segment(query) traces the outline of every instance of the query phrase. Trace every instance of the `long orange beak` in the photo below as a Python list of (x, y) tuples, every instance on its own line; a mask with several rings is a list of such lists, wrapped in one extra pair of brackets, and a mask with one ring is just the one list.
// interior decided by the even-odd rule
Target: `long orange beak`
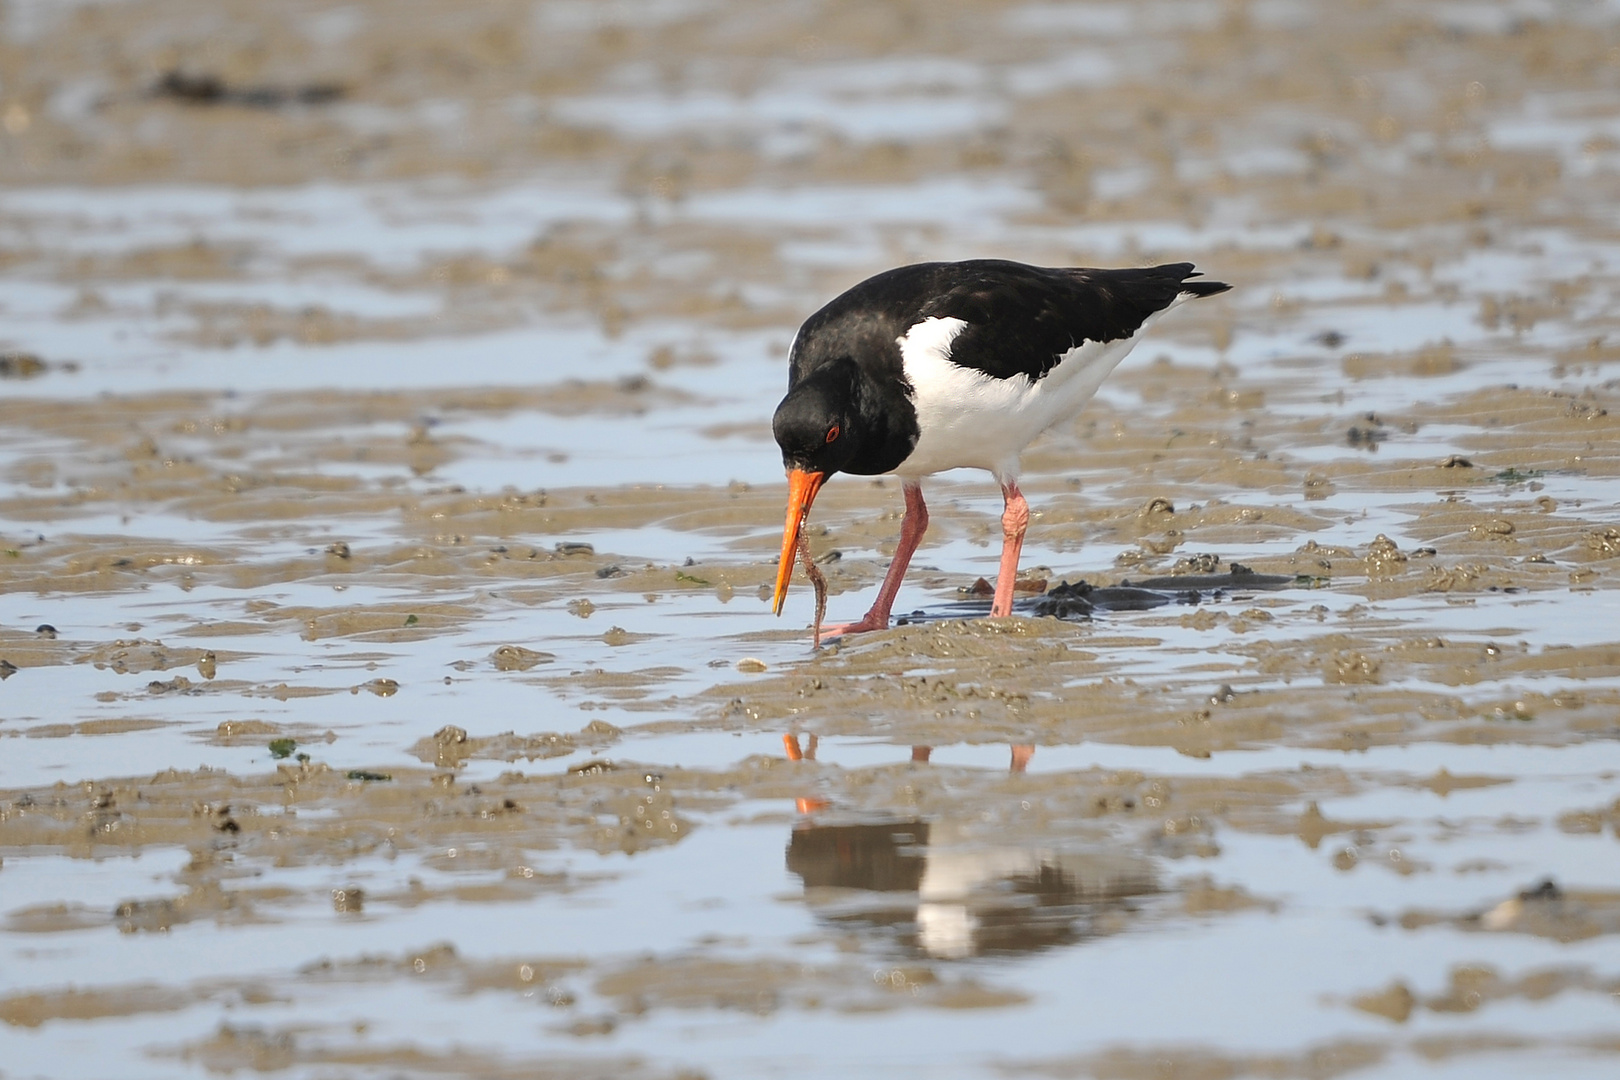
[(779, 616), (785, 603), (785, 597), (791, 577), (802, 527), (815, 498), (826, 477), (825, 473), (790, 469), (788, 473), (789, 493), (781, 554), (774, 596), (774, 613)]

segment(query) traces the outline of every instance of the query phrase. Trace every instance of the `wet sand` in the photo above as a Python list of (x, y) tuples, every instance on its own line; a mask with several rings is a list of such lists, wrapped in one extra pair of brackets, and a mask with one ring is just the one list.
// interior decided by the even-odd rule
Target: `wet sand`
[[(1064, 1077), (1611, 1076), (1620, 1042), (1620, 318), (1620, 22), (1600, 7), (1269, 3), (754, 5), (690, 2), (281, 5), (11, 2), (0, 53), (0, 1078), (138, 1076)], [(768, 612), (785, 487), (768, 425), (798, 321), (854, 280), (903, 261), (980, 256), (1091, 266), (1186, 258), (1235, 288), (1158, 326), (1081, 416), (1028, 451), (1029, 577), (1099, 586), (1251, 570), (1280, 587), (1207, 590), (1157, 607), (985, 620), (972, 583), (995, 572), (1001, 503), (988, 477), (957, 472), (929, 484), (932, 527), (897, 605), (905, 625), (812, 651), (813, 591), (798, 575), (782, 620)], [(899, 532), (897, 483), (841, 476), (819, 498), (809, 535), (838, 621), (865, 610)]]

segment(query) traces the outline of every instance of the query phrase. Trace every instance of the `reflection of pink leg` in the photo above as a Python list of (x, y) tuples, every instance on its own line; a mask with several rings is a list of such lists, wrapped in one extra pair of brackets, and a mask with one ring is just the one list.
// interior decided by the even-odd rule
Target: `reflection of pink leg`
[(867, 614), (857, 622), (824, 628), (823, 640), (836, 636), (888, 628), (892, 607), (909, 563), (925, 532), (929, 521), (928, 512), (918, 484), (903, 483), (906, 508), (897, 549), (875, 602)]
[(1002, 522), (1003, 526), (1004, 544), (990, 617), (1004, 617), (1011, 614), (1013, 595), (1021, 549), (1029, 518), (1027, 503), (1014, 480), (1005, 480), (1002, 484), (1005, 506)]
[(914, 763), (925, 763), (929, 762), (931, 754), (933, 748), (929, 746), (915, 745), (911, 747), (911, 761)]
[(1022, 773), (1026, 771), (1027, 766), (1035, 751), (1035, 747), (1031, 745), (1012, 745), (1011, 754), (1010, 773)]
[[(797, 736), (791, 733), (783, 734), (784, 749), (789, 760), (795, 762), (803, 760), (814, 761), (818, 744), (818, 738), (814, 733), (808, 736), (808, 750), (802, 750)], [(797, 811), (802, 814), (809, 814), (827, 808), (830, 804), (827, 800), (811, 797), (797, 797), (796, 802)]]

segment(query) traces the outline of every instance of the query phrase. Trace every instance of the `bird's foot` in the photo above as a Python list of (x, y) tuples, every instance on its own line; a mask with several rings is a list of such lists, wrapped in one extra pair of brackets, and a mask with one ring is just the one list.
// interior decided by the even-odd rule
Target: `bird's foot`
[(887, 629), (889, 622), (888, 616), (870, 612), (857, 622), (822, 627), (821, 642), (826, 642), (842, 636)]

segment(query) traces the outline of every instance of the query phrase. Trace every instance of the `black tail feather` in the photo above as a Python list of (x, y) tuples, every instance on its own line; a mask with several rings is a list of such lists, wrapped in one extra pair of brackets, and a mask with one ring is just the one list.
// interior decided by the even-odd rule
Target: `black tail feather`
[(1156, 269), (1169, 272), (1181, 278), (1181, 291), (1197, 297), (1204, 297), (1218, 294), (1232, 289), (1228, 283), (1215, 281), (1191, 281), (1186, 279), (1202, 276), (1200, 272), (1194, 271), (1192, 263), (1180, 263), (1163, 266)]
[(1196, 297), (1204, 297), (1219, 294), (1230, 290), (1232, 286), (1227, 283), (1216, 281), (1183, 281), (1182, 286), (1182, 292), (1191, 294)]

